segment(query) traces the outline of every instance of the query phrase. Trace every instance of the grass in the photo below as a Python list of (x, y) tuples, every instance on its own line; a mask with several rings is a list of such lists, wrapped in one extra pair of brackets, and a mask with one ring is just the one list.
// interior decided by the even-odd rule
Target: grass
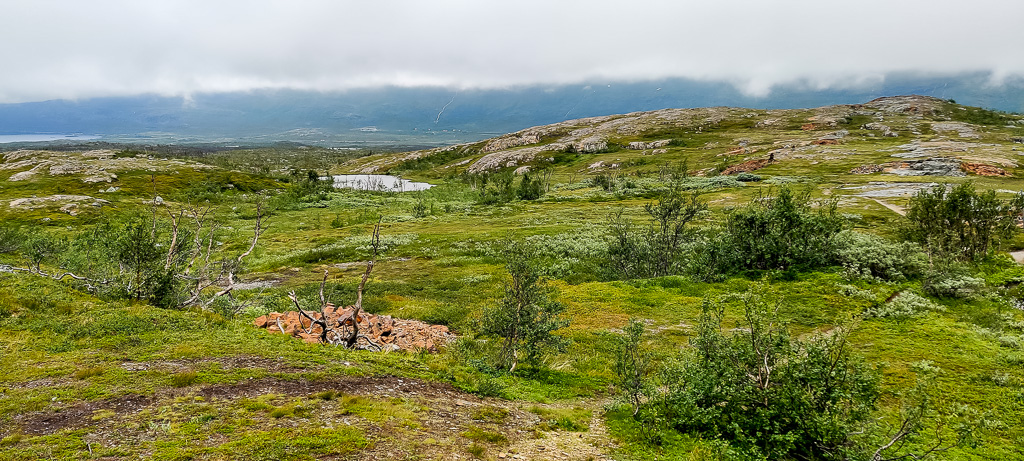
[[(270, 280), (270, 288), (236, 291), (237, 298), (256, 300), (252, 308), (233, 317), (195, 310), (163, 310), (106, 293), (96, 296), (76, 285), (23, 274), (0, 273), (0, 453), (0, 459), (73, 459), (95, 457), (125, 458), (146, 455), (158, 459), (299, 459), (356, 457), (382, 446), (492, 457), (495, 446), (518, 443), (525, 436), (513, 430), (527, 411), (541, 421), (524, 431), (593, 432), (594, 409), (584, 402), (612, 398), (615, 331), (633, 317), (648, 322), (648, 345), (661, 362), (687, 346), (704, 297), (745, 291), (765, 273), (702, 284), (677, 276), (627, 282), (603, 280), (599, 260), (563, 261), (573, 255), (594, 254), (609, 215), (619, 210), (636, 222), (644, 222), (643, 207), (663, 185), (658, 170), (687, 161), (692, 171), (715, 167), (741, 138), (760, 151), (730, 160), (758, 157), (781, 145), (813, 141), (821, 132), (799, 129), (811, 112), (792, 112), (774, 129), (754, 125), (768, 114), (751, 110), (756, 116), (705, 126), (670, 126), (613, 140), (617, 143), (674, 139), (664, 154), (646, 156), (636, 150), (558, 156), (552, 166), (553, 189), (539, 201), (480, 206), (470, 185), (446, 178), (449, 164), (477, 154), (470, 152), (394, 167), (441, 184), (419, 196), (338, 190), (323, 200), (292, 199), (274, 212), (270, 228), (244, 266), (241, 281)], [(895, 396), (915, 382), (914, 364), (927, 360), (939, 369), (936, 387), (949, 405), (967, 405), (989, 413), (999, 422), (982, 434), (982, 447), (961, 447), (949, 455), (957, 459), (1024, 459), (1024, 412), (1018, 402), (1024, 391), (1024, 316), (1005, 301), (1024, 272), (1003, 260), (980, 268), (989, 285), (1011, 287), (975, 300), (939, 300), (947, 310), (903, 321), (873, 319), (857, 322), (850, 343), (866, 361), (879, 367), (886, 393), (879, 417), (892, 417), (898, 410)], [(71, 216), (54, 205), (27, 211), (0, 205), (0, 222), (30, 232), (65, 236), (132, 213), (153, 214), (146, 202), (156, 193), (176, 207), (186, 196), (207, 200), (221, 224), (222, 255), (238, 254), (252, 230), (252, 193), (258, 190), (281, 197), (291, 186), (278, 167), (340, 171), (342, 158), (326, 151), (266, 150), (214, 154), (200, 161), (237, 170), (191, 168), (119, 171), (114, 184), (87, 184), (74, 176), (40, 176), (37, 181), (8, 182), (11, 171), (0, 171), (0, 201), (70, 192), (108, 199), (112, 205)], [(374, 353), (311, 345), (254, 329), (249, 322), (265, 312), (289, 309), (288, 291), (313, 299), (324, 270), (330, 271), (326, 294), (336, 303), (351, 304), (367, 257), (366, 239), (376, 219), (384, 218), (384, 236), (391, 244), (367, 285), (363, 306), (370, 312), (448, 325), (464, 339), (438, 354)], [(894, 148), (911, 140), (901, 115), (885, 116), (901, 138), (870, 137), (860, 126), (874, 117), (854, 115), (842, 144), (800, 151), (809, 158), (793, 158), (757, 171), (766, 181), (709, 189), (703, 195), (712, 206), (700, 225), (719, 224), (728, 208), (741, 205), (774, 183), (793, 180), (814, 188), (814, 197), (841, 197), (840, 211), (850, 215), (855, 229), (891, 236), (901, 217), (849, 188), (875, 182), (927, 182), (935, 179), (848, 174), (854, 166), (891, 161)], [(524, 369), (511, 376), (497, 371), (489, 357), (494, 340), (473, 335), (481, 311), (501, 298), (505, 274), (498, 254), (504, 237), (534, 241), (548, 252), (549, 286), (573, 323), (561, 333), (573, 341), (564, 353), (547, 356), (543, 370)], [(847, 323), (872, 302), (866, 298), (843, 294), (842, 285), (853, 285), (882, 298), (901, 286), (919, 290), (919, 281), (902, 285), (846, 280), (838, 267), (771, 282), (787, 301), (780, 313), (797, 336)], [(717, 441), (666, 431), (659, 446), (642, 438), (635, 420), (614, 407), (598, 417), (621, 448), (615, 455), (623, 459), (729, 459), (729, 449)], [(455, 430), (431, 427), (435, 407), (451, 404), (450, 398), (318, 386), (338, 380), (381, 376), (442, 384), (467, 399), (511, 399), (510, 404), (466, 407)], [(586, 167), (599, 161), (622, 164), (617, 171), (634, 186), (609, 193), (588, 185)], [(48, 435), (20, 432), (17, 423), (38, 414), (71, 414), (81, 408), (80, 421)], [(999, 155), (1015, 155), (1000, 125), (976, 128)], [(1007, 178), (972, 178), (981, 189), (1017, 190), (1024, 187), (1019, 175)], [(967, 110), (962, 121), (985, 124), (992, 114)], [(421, 199), (433, 206), (426, 217), (414, 218), (411, 206)], [(0, 264), (24, 265), (21, 255), (0, 253)], [(726, 311), (727, 326), (741, 319), (736, 305)], [(96, 434), (125, 434), (117, 443), (96, 439)], [(119, 410), (138, 398), (146, 399), (135, 411)], [(287, 383), (278, 387), (246, 387), (251, 383)], [(118, 193), (97, 193), (112, 185), (122, 188)], [(1007, 246), (1024, 248), (1020, 235)]]

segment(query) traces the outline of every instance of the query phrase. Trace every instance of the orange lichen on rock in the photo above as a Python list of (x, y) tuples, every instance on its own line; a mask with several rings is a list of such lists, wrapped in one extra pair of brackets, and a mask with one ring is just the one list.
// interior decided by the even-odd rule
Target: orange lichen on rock
[[(429, 324), (421, 321), (395, 318), (385, 315), (377, 315), (361, 312), (355, 320), (359, 327), (359, 334), (380, 346), (381, 350), (425, 350), (436, 352), (439, 347), (453, 341), (456, 337), (446, 326)], [(272, 333), (283, 333), (303, 340), (308, 343), (319, 343), (323, 329), (295, 310), (283, 313), (273, 312), (255, 319), (253, 323), (257, 327)], [(324, 310), (328, 324), (333, 327), (343, 328), (352, 325), (352, 307), (338, 308), (329, 304)], [(321, 313), (307, 310), (308, 315), (317, 320), (321, 319)]]
[(976, 163), (962, 162), (961, 167), (965, 172), (983, 176), (990, 176), (1011, 177), (1012, 175), (1003, 169), (998, 167), (988, 165), (980, 163)]

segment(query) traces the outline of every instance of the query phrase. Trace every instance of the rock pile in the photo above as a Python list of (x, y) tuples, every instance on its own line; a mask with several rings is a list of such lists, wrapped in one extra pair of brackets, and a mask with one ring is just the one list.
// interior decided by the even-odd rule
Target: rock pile
[[(445, 325), (432, 325), (421, 321), (395, 318), (385, 315), (377, 315), (361, 312), (357, 319), (360, 335), (364, 335), (383, 350), (388, 351), (407, 350), (411, 351), (422, 350), (436, 352), (439, 347), (452, 341), (456, 338)], [(319, 343), (322, 330), (319, 325), (311, 325), (311, 321), (295, 310), (282, 313), (274, 312), (254, 319), (254, 325), (273, 333), (283, 333), (299, 338), (308, 343)], [(329, 325), (343, 325), (350, 326), (353, 307), (339, 308), (329, 304), (324, 310)], [(321, 316), (320, 312), (306, 311), (310, 316), (319, 320)], [(346, 327), (341, 326), (338, 331), (343, 333)]]
[(1011, 177), (1012, 175), (1003, 169), (994, 166), (978, 163), (962, 162), (961, 167), (964, 171), (981, 176), (990, 176)]

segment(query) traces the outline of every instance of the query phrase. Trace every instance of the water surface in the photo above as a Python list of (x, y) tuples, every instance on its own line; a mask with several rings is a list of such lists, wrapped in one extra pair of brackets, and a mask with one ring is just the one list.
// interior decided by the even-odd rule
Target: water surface
[(34, 142), (45, 142), (62, 140), (85, 141), (99, 139), (99, 136), (68, 134), (24, 134), (6, 135), (0, 134), (0, 144), (5, 143)]

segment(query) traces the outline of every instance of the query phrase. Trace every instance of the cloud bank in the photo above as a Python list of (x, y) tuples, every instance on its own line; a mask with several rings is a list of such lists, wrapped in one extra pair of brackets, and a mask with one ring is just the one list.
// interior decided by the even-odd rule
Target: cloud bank
[(994, 83), (1024, 75), (1019, 46), (1024, 36), (1018, 20), (1024, 16), (1024, 2), (997, 0), (863, 0), (859, 2), (784, 0), (650, 1), (474, 1), (470, 0), (294, 1), (72, 1), (38, 0), (9, 3), (0, 22), (0, 103), (146, 94), (187, 97), (191, 94), (280, 88), (327, 91), (383, 86), (444, 86), (458, 88), (499, 88), (524, 85), (573, 83), (596, 79), (630, 81), (678, 77), (731, 82), (748, 95), (766, 95), (777, 85), (799, 83), (814, 88), (847, 87), (876, 82), (895, 72), (932, 73), (989, 72)]

